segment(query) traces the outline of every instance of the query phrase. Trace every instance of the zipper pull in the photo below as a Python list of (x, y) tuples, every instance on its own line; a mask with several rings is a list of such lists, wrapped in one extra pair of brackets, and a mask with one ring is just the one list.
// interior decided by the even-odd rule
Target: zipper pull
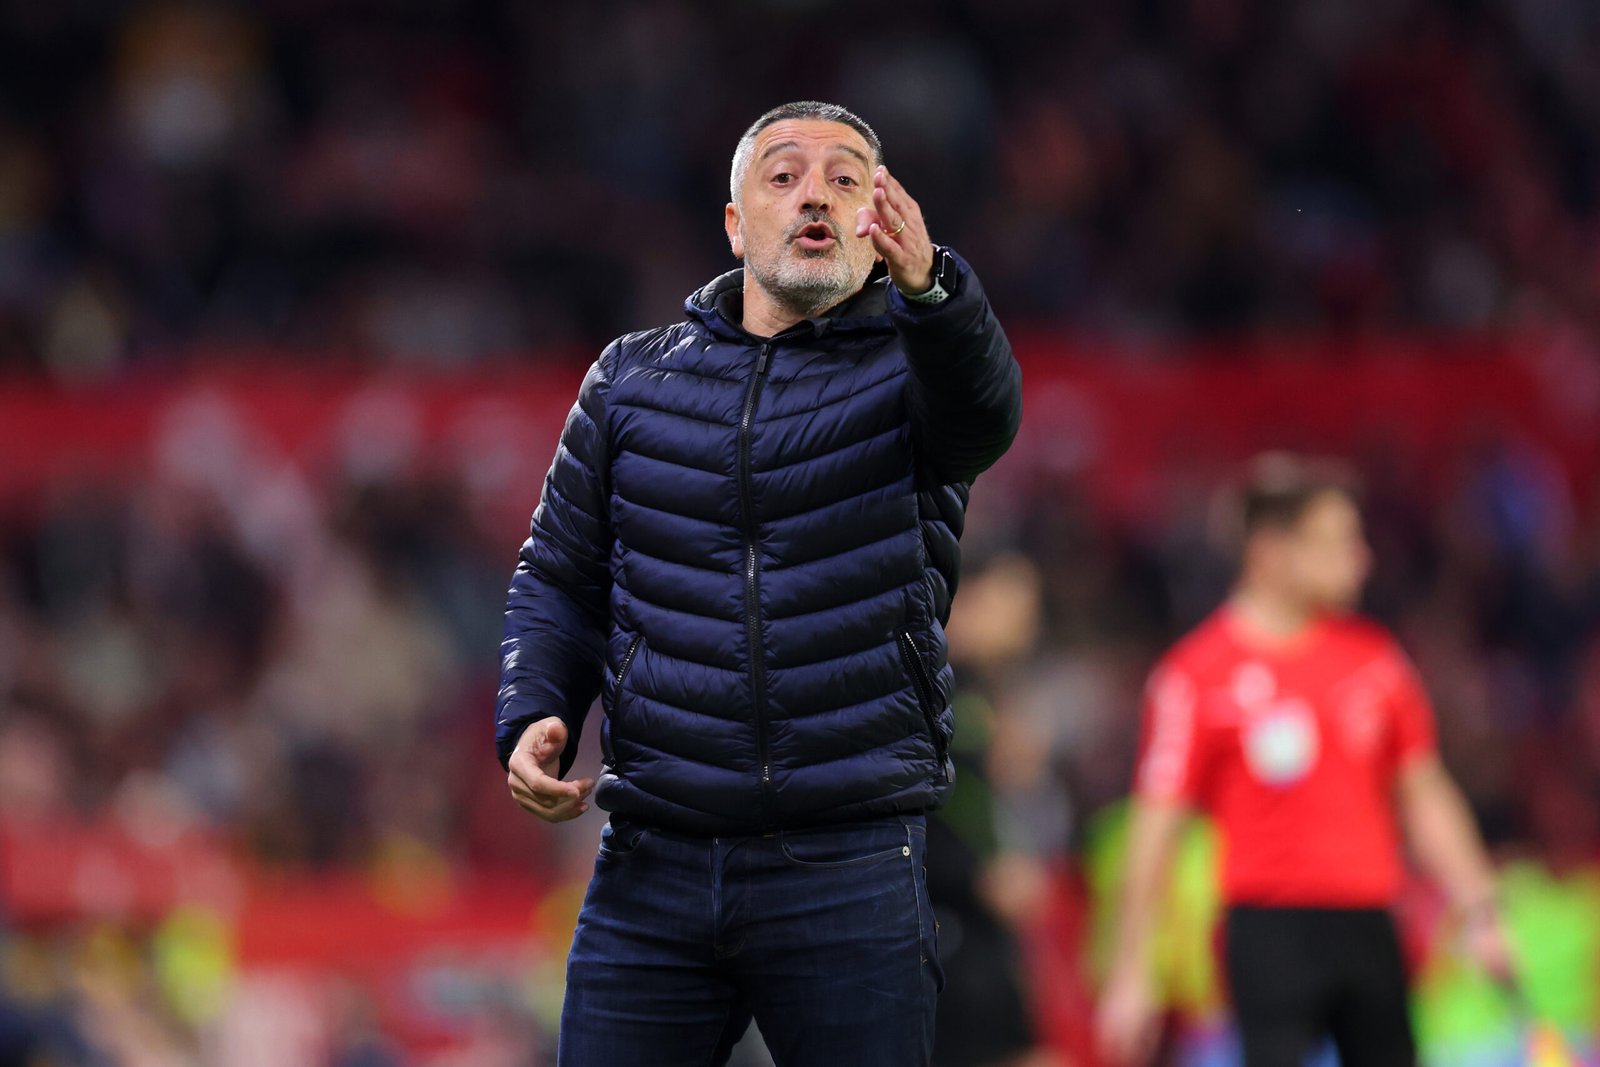
[(755, 372), (758, 376), (764, 374), (767, 368), (771, 348), (771, 344), (763, 344), (760, 349), (756, 366)]

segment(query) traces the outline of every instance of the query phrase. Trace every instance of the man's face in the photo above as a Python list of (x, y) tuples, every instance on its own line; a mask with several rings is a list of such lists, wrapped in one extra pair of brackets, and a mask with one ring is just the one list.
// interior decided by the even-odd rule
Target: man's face
[(1328, 491), (1315, 498), (1305, 509), (1298, 522), (1281, 534), (1282, 576), (1297, 597), (1321, 610), (1348, 611), (1356, 606), (1371, 568), (1371, 553), (1363, 532), (1361, 517), (1356, 504), (1344, 492)]
[(877, 256), (869, 238), (854, 237), (856, 211), (871, 204), (873, 162), (870, 148), (861, 134), (841, 123), (804, 119), (778, 121), (758, 133), (738, 203), (730, 203), (725, 210), (725, 228), (734, 254), (745, 260), (748, 274), (778, 303), (805, 314), (825, 310), (861, 288)]

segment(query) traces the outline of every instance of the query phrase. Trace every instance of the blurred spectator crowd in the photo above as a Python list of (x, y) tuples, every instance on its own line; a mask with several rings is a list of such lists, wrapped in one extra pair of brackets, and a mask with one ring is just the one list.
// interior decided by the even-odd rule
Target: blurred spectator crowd
[[(502, 871), (529, 888), (583, 885), (599, 817), (552, 831), (519, 814), (507, 796), (489, 744), (500, 612), (530, 493), (479, 481), (437, 447), (405, 448), (403, 434), (353, 435), (348, 450), (308, 469), (281, 463), (270, 448), (202, 403), (171, 422), (139, 477), (63, 479), (0, 508), (0, 816), (9, 824), (106, 818), (160, 839), (195, 828), (224, 842), (264, 878), (375, 871), (406, 884), (445, 871)], [(963, 867), (953, 893), (1037, 943), (1052, 879), (1080, 867), (1088, 826), (1127, 790), (1144, 673), (1169, 641), (1217, 604), (1231, 576), (1223, 501), (1227, 465), (1174, 456), (1147, 508), (1116, 513), (1051, 458), (1036, 435), (977, 484), (965, 545), (966, 569), (949, 632), (958, 670), (958, 787), (941, 874)], [(1401, 632), (1437, 700), (1443, 747), (1499, 856), (1600, 879), (1600, 509), (1533, 440), (1513, 439), (1450, 456), (1445, 479), (1393, 452), (1366, 454), (1370, 532), (1379, 559), (1368, 608)], [(194, 1053), (209, 1017), (166, 1002), (137, 967), (95, 966), (145, 949), (106, 949), (97, 934), (60, 955), (0, 947), (0, 1063), (7, 992), (57, 1006), (61, 1027), (85, 1048), (130, 1017), (120, 1048), (176, 1048), (166, 1057), (71, 1058), (58, 1042), (50, 1067), (156, 1063), (249, 1067), (255, 1060)], [(316, 1064), (541, 1064), (531, 1022), (515, 1052), (481, 1059), (412, 1061), (368, 1047)], [(545, 946), (557, 964), (527, 988), (559, 993), (559, 947)], [(74, 1009), (98, 1020), (89, 1037), (71, 1028)], [(1036, 1010), (1061, 990), (1035, 987), (1027, 992)], [(88, 974), (101, 984), (67, 995)]]
[(441, 363), (574, 345), (588, 352), (617, 333), (676, 316), (683, 296), (730, 263), (719, 223), (733, 141), (755, 114), (797, 96), (840, 100), (880, 127), (892, 163), (924, 205), (935, 233), (978, 264), (1007, 319), (1113, 335), (1478, 327), (1597, 321), (1600, 291), (1600, 8), (1585, 0), (1146, 0), (1096, 5), (1023, 0), (879, 5), (870, 17), (834, 0), (624, 0), (557, 6), (509, 0), (263, 0), (260, 4), (59, 0), (0, 5), (0, 366), (94, 378), (129, 363), (267, 345), (319, 358)]

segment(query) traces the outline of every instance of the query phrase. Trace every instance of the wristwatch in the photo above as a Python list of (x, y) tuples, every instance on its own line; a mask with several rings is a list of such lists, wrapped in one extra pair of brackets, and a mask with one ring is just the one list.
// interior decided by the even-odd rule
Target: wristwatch
[(918, 294), (909, 294), (901, 290), (900, 295), (909, 303), (920, 305), (932, 305), (940, 303), (949, 298), (951, 294), (942, 283), (945, 278), (950, 277), (949, 271), (953, 265), (947, 251), (942, 248), (936, 248), (936, 256), (930, 289)]

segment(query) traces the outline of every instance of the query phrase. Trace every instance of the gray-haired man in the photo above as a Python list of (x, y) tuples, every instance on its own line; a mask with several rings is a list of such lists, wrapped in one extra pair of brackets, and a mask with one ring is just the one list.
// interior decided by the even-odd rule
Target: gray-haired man
[[(719, 277), (687, 301), (685, 321), (615, 341), (592, 367), (566, 427), (509, 594), (497, 739), (514, 797), (548, 822), (575, 817), (593, 799), (611, 814), (570, 954), (559, 1058), (564, 1067), (720, 1064), (753, 1017), (781, 1067), (925, 1065), (930, 1054), (936, 992), (942, 984), (924, 878), (925, 813), (949, 792), (950, 682), (943, 632), (958, 574), (958, 542), (971, 481), (1006, 450), (1020, 421), (1020, 373), (977, 279), (956, 255), (931, 243), (918, 205), (883, 165), (877, 136), (860, 118), (834, 105), (805, 102), (769, 111), (743, 136), (735, 154), (725, 233), (746, 269)], [(603, 769), (597, 780), (562, 780), (595, 693), (604, 700)]]

